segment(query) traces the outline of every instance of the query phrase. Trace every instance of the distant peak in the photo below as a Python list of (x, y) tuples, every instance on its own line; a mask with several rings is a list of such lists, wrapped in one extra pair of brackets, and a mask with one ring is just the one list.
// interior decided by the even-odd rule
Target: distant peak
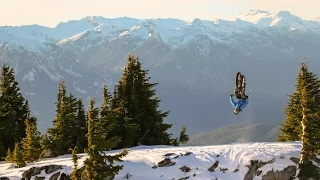
[(243, 16), (244, 15), (250, 15), (265, 14), (271, 14), (267, 11), (261, 10), (256, 10), (252, 9), (248, 11), (240, 14)]
[(197, 24), (201, 23), (201, 20), (199, 18), (195, 18), (192, 22), (192, 24)]
[(293, 15), (288, 11), (279, 11), (276, 15), (276, 16), (283, 17), (289, 17)]
[(318, 23), (320, 23), (320, 17), (313, 20), (314, 21)]
[(248, 12), (259, 13), (270, 13), (268, 11), (262, 10), (256, 10), (252, 9)]

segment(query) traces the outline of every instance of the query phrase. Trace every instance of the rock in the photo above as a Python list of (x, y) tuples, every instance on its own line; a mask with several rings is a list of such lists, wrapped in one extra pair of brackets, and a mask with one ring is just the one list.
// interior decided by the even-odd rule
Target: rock
[(44, 180), (46, 178), (44, 177), (40, 177), (36, 176), (35, 179), (36, 180)]
[(170, 156), (175, 155), (175, 153), (167, 153), (163, 156)]
[(183, 178), (177, 179), (180, 180), (184, 180), (189, 179), (190, 176), (188, 176)]
[(45, 173), (48, 174), (49, 174), (56, 171), (63, 168), (62, 167), (61, 165), (49, 165), (44, 167), (45, 169)]
[(22, 173), (22, 178), (26, 179), (30, 179), (31, 177), (32, 176), (40, 174), (41, 172), (44, 168), (42, 167), (33, 167), (29, 169)]
[(281, 180), (279, 179), (284, 180), (293, 180), (295, 175), (296, 175), (296, 166), (289, 166), (285, 168), (283, 169), (285, 170), (278, 171), (278, 170), (275, 172), (272, 170), (268, 172), (264, 175), (262, 176), (262, 180), (275, 180), (273, 179)]
[(257, 172), (257, 176), (260, 176), (262, 172), (262, 170), (258, 170)]
[(264, 165), (268, 163), (264, 162), (263, 162), (259, 160), (251, 160), (250, 163), (250, 165), (246, 165), (246, 167), (250, 168), (249, 169), (245, 176), (244, 180), (253, 180), (253, 179), (256, 175), (259, 168), (260, 168)]
[(218, 167), (219, 161), (217, 161), (214, 163), (215, 164), (211, 166), (208, 170), (208, 171), (213, 172), (214, 172), (214, 170)]
[(131, 175), (128, 173), (127, 173), (124, 178), (124, 179), (128, 179), (133, 175)]
[(234, 173), (238, 172), (239, 170), (239, 164), (237, 167), (233, 172)]
[(284, 159), (284, 156), (282, 155), (281, 154), (280, 159)]
[(0, 180), (11, 180), (7, 177), (0, 177)]
[(48, 165), (44, 166), (38, 167), (33, 167), (29, 169), (24, 172), (23, 171), (22, 178), (26, 179), (30, 179), (33, 176), (40, 174), (42, 170), (45, 170), (45, 173), (48, 174), (49, 174), (57, 170), (62, 169), (62, 166), (60, 165)]
[(70, 180), (70, 176), (64, 173), (62, 173), (59, 180)]
[(187, 153), (183, 156), (187, 156), (191, 154), (193, 152), (185, 152)]
[(180, 156), (178, 155), (173, 158), (175, 159), (179, 157)]
[(175, 165), (175, 162), (172, 162), (171, 159), (167, 158), (165, 158), (165, 159), (161, 161), (158, 163), (158, 167), (166, 167)]
[(156, 169), (158, 167), (155, 165), (151, 167), (154, 169)]
[(226, 173), (224, 172), (228, 170), (228, 168), (221, 168), (220, 166), (220, 171), (223, 171), (223, 173)]
[(271, 163), (275, 162), (275, 158), (272, 159), (266, 162), (268, 164), (273, 164)]
[(53, 174), (49, 179), (50, 180), (58, 180), (59, 175), (60, 177), (60, 172), (57, 172)]
[(190, 172), (191, 170), (189, 167), (185, 166), (184, 166), (180, 168), (181, 171), (186, 172)]
[(299, 164), (300, 160), (300, 159), (295, 157), (291, 157), (290, 160), (294, 162), (295, 164)]

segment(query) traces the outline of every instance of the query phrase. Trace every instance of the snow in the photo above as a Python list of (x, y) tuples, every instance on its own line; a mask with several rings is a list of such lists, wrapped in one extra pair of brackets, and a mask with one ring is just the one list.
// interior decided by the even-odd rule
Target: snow
[(192, 41), (196, 41), (201, 37), (206, 37), (215, 42), (230, 44), (234, 41), (233, 35), (240, 35), (251, 32), (250, 34), (258, 38), (259, 34), (253, 33), (252, 29), (257, 30), (253, 32), (263, 31), (269, 32), (270, 28), (282, 31), (298, 31), (311, 32), (320, 34), (320, 19), (310, 20), (304, 20), (299, 17), (294, 15), (287, 11), (280, 11), (276, 13), (272, 13), (260, 10), (251, 10), (241, 14), (230, 21), (221, 19), (203, 20), (196, 18), (191, 22), (173, 18), (161, 19), (163, 18), (137, 19), (128, 17), (110, 18), (106, 18), (99, 16), (88, 16), (79, 20), (73, 20), (66, 22), (59, 23), (55, 28), (51, 28), (37, 25), (21, 26), (17, 27), (7, 26), (0, 27), (0, 43), (4, 42), (14, 44), (19, 46), (23, 46), (34, 51), (39, 51), (39, 49), (44, 47), (47, 42), (62, 46), (70, 43), (83, 50), (95, 46), (99, 46), (105, 42), (111, 41), (116, 39), (133, 40), (135, 43), (140, 44), (151, 38), (155, 38), (172, 48), (178, 48), (187, 44)]
[[(224, 145), (200, 146), (182, 146), (178, 147), (162, 146), (138, 146), (129, 149), (129, 154), (123, 158), (123, 162), (116, 162), (125, 166), (116, 177), (115, 180), (123, 179), (127, 173), (133, 176), (129, 179), (139, 179), (168, 180), (182, 178), (190, 175), (194, 180), (213, 179), (217, 178), (220, 180), (236, 180), (243, 179), (248, 170), (247, 165), (253, 160), (269, 161), (275, 158), (275, 162), (266, 165), (258, 170), (262, 170), (261, 175), (254, 178), (254, 180), (259, 180), (263, 175), (272, 170), (282, 170), (290, 165), (295, 165), (289, 158), (293, 157), (300, 158), (301, 142), (296, 142), (278, 143), (240, 143)], [(68, 174), (72, 172), (73, 165), (71, 155), (66, 155), (55, 158), (46, 159), (33, 163), (29, 163), (27, 167), (21, 168), (14, 168), (12, 164), (8, 163), (4, 163), (0, 164), (0, 176), (8, 177), (13, 180), (21, 178), (21, 174), (26, 170), (34, 166), (40, 166), (53, 164), (58, 165), (63, 165), (64, 169), (59, 171)], [(166, 167), (158, 167), (155, 169), (151, 168), (164, 158), (166, 153), (175, 153), (169, 158), (176, 163), (174, 166)], [(213, 173), (206, 170), (213, 165), (217, 161), (219, 161), (218, 167)], [(88, 156), (84, 153), (80, 154), (79, 166), (83, 166), (83, 162)], [(178, 168), (185, 166), (192, 168), (190, 172), (184, 173)], [(174, 157), (181, 154), (185, 154), (191, 151), (191, 155), (174, 158)], [(229, 168), (224, 174), (219, 168)], [(105, 152), (111, 154), (119, 152), (118, 150)], [(239, 167), (239, 172), (233, 172), (237, 167)], [(51, 176), (41, 173), (48, 178)], [(194, 178), (192, 174), (196, 174)]]
[(28, 80), (29, 82), (30, 84), (30, 82), (35, 81), (35, 72), (36, 72), (34, 68), (32, 68), (32, 70), (24, 75), (22, 78), (22, 81), (24, 81)]
[(300, 30), (305, 32), (307, 31), (311, 31), (315, 33), (320, 34), (320, 27), (318, 23), (317, 25), (317, 20), (310, 21), (306, 20), (304, 20), (301, 18), (292, 14), (288, 11), (279, 11), (276, 13), (270, 13), (266, 11), (258, 10), (250, 10), (249, 12), (243, 13), (239, 16), (237, 18), (241, 19), (244, 21), (250, 22), (256, 25), (261, 28), (271, 27), (280, 28), (285, 28), (289, 30)]
[(73, 85), (74, 89), (83, 94), (87, 93), (87, 91), (83, 89), (81, 89), (76, 81), (73, 81)]
[(61, 69), (71, 75), (77, 77), (82, 77), (82, 75), (80, 73), (76, 72), (75, 73), (72, 69), (72, 65), (70, 65), (69, 69), (64, 68), (60, 63), (59, 65), (60, 69)]

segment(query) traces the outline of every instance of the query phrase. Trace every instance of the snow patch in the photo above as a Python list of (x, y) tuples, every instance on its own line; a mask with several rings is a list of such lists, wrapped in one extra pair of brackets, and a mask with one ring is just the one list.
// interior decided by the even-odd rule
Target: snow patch
[(33, 96), (37, 94), (33, 92), (25, 92), (25, 94)]
[(77, 77), (82, 77), (82, 75), (80, 73), (76, 72), (75, 73), (72, 69), (72, 65), (70, 65), (69, 69), (64, 68), (60, 63), (59, 65), (60, 69), (61, 69), (71, 75)]
[(73, 86), (75, 90), (79, 91), (79, 92), (84, 94), (88, 92), (87, 91), (83, 89), (80, 88), (77, 82), (73, 81)]
[(36, 72), (34, 68), (32, 68), (32, 70), (23, 76), (22, 81), (24, 81), (28, 80), (30, 82), (35, 81), (35, 72)]

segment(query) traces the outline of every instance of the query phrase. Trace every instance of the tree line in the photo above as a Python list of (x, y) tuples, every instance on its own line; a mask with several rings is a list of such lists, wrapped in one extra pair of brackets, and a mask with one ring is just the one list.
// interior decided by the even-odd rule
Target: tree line
[(301, 67), (296, 79), (295, 92), (289, 95), (289, 100), (287, 105), (285, 109), (286, 118), (283, 124), (281, 124), (280, 133), (279, 137), (275, 141), (282, 142), (302, 141), (301, 155), (298, 168), (299, 168), (299, 172), (297, 176), (301, 179), (307, 179), (311, 178), (316, 179), (320, 179), (320, 168), (318, 168), (320, 161), (317, 157), (317, 155), (320, 155), (320, 82), (316, 74), (309, 70), (307, 62), (301, 62)]
[[(36, 161), (48, 157), (55, 157), (61, 155), (68, 154), (72, 151), (74, 163), (74, 171), (72, 174), (72, 179), (100, 179), (105, 177), (112, 176), (122, 169), (122, 166), (114, 165), (114, 161), (122, 161), (122, 158), (128, 153), (127, 148), (143, 144), (146, 145), (170, 145), (177, 146), (181, 143), (186, 143), (189, 139), (184, 125), (178, 138), (174, 138), (168, 131), (173, 125), (165, 123), (164, 120), (170, 112), (159, 110), (160, 99), (156, 95), (155, 86), (159, 83), (151, 83), (148, 75), (149, 71), (142, 69), (139, 57), (129, 55), (121, 77), (111, 94), (108, 86), (104, 84), (102, 96), (102, 104), (97, 105), (95, 98), (90, 98), (88, 110), (85, 110), (84, 104), (81, 98), (75, 97), (71, 92), (67, 93), (65, 81), (60, 82), (58, 88), (55, 115), (52, 127), (48, 129), (46, 133), (42, 134), (37, 130), (37, 118), (31, 115), (28, 100), (25, 99), (20, 91), (18, 83), (15, 78), (14, 71), (9, 65), (3, 64), (0, 82), (0, 159), (15, 163), (17, 167), (24, 167), (26, 163)], [(84, 162), (84, 166), (78, 170), (76, 153), (87, 153), (88, 157)], [(104, 154), (104, 151), (116, 149), (123, 149), (123, 151), (115, 155), (110, 155)]]

